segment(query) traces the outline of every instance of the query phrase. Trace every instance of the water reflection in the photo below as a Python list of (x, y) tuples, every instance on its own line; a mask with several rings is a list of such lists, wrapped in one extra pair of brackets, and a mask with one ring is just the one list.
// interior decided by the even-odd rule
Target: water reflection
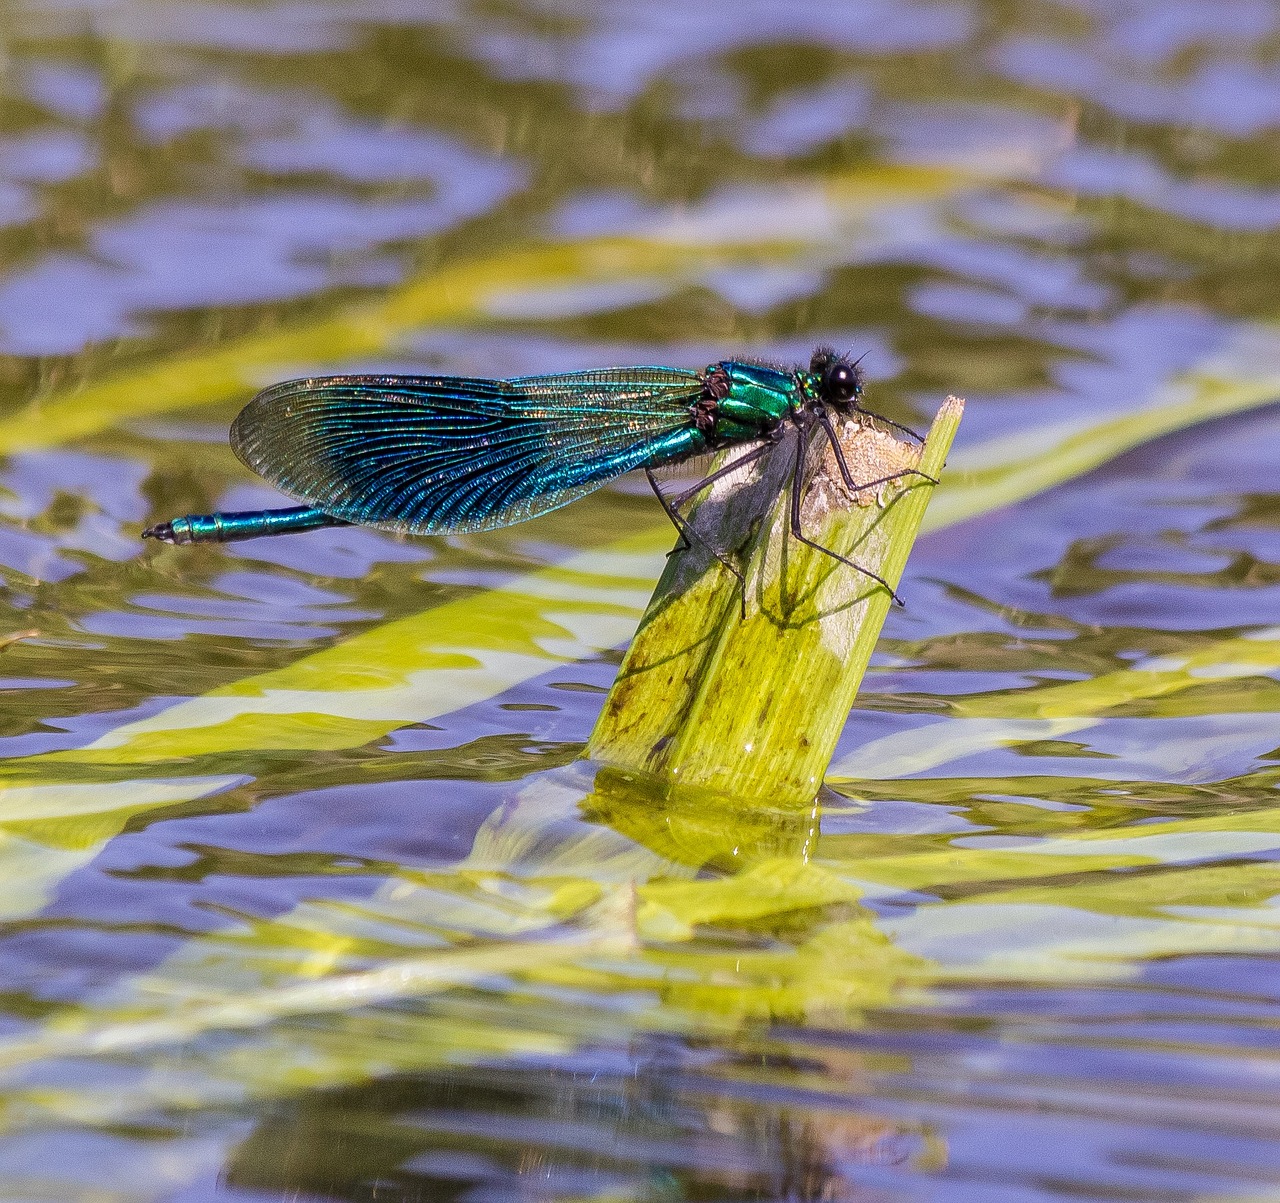
[[(275, 1191), (301, 1188), (331, 1199), (364, 1199), (374, 1182), (386, 1198), (663, 1198), (700, 1197), (789, 1199), (801, 1203), (863, 1203), (884, 1196), (857, 1183), (868, 1167), (937, 1168), (945, 1156), (930, 1134), (854, 1108), (764, 1105), (725, 1093), (709, 1056), (671, 1042), (650, 1041), (620, 1058), (592, 1057), (524, 1073), (488, 1070), (420, 1078), (321, 1097), (258, 1129), (238, 1150), (228, 1172), (228, 1185), (243, 1190)], [(831, 1049), (796, 1058), (780, 1052), (759, 1057), (757, 1072), (839, 1076), (853, 1083), (865, 1075), (859, 1055)]]
[[(1137, 416), (1184, 396), (1208, 407), (1238, 383), (1278, 395), (1275, 7), (1263, 2), (1010, 5), (889, 0), (803, 6), (582, 3), (21, 3), (6, 12), (0, 157), (0, 598), (0, 658), (0, 1173), (25, 1198), (286, 1198), (974, 1200), (1261, 1198), (1280, 1170), (1270, 1032), (1276, 1018), (1277, 420), (1274, 408), (1162, 439), (1066, 485), (922, 540), (820, 805), (780, 812), (656, 794), (574, 765), (666, 547), (650, 500), (623, 487), (511, 531), (410, 544), (356, 529), (244, 545), (143, 553), (138, 528), (169, 513), (273, 504), (225, 449), (225, 423), (258, 383), (323, 367), (514, 374), (628, 361), (699, 365), (740, 350), (802, 362), (818, 340), (864, 350), (878, 409), (917, 424), (948, 391), (969, 398), (956, 471), (1003, 438), (1032, 473), (1088, 422)], [(501, 966), (411, 998), (295, 1009), (287, 992), (454, 951), (496, 950)], [(569, 956), (568, 941), (621, 922), (634, 946)]]

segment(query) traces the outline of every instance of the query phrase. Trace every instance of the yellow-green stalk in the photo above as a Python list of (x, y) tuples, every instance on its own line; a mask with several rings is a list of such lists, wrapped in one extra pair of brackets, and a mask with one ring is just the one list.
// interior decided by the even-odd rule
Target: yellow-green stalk
[[(783, 805), (810, 802), (820, 786), (891, 603), (889, 591), (871, 577), (800, 543), (791, 536), (788, 491), (790, 457), (784, 447), (755, 468), (716, 483), (692, 515), (693, 546), (673, 554), (651, 600), (588, 745), (587, 755), (598, 762), (668, 782)], [(922, 450), (882, 431), (869, 419), (850, 420), (839, 433), (853, 479), (870, 481), (915, 467), (920, 474), (852, 495), (844, 486), (831, 449), (821, 437), (811, 445), (802, 513), (804, 534), (897, 586), (936, 479), (940, 474), (963, 412), (963, 402), (953, 396), (940, 408)], [(734, 547), (732, 558), (741, 563), (745, 585), (712, 551)]]

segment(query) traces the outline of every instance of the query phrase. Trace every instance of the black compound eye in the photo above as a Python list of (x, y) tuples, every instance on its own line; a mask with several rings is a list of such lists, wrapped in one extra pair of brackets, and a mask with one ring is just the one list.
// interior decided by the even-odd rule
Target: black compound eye
[(860, 380), (857, 372), (849, 363), (837, 362), (830, 367), (825, 376), (823, 383), (823, 391), (828, 401), (838, 403), (845, 403), (855, 398), (860, 393)]

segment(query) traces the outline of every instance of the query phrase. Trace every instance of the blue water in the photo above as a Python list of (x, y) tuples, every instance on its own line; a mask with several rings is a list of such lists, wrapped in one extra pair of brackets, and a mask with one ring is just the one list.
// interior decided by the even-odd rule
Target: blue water
[[(1273, 3), (809, 3), (284, 3), (19, 0), (6, 12), (0, 136), (0, 407), (0, 575), (0, 719), (0, 1197), (25, 1200), (783, 1200), (957, 1203), (1259, 1201), (1277, 1198), (1280, 700), (1280, 409), (1265, 404), (1146, 443), (1067, 483), (921, 539), (816, 812), (694, 814), (608, 793), (576, 766), (626, 639), (556, 659), (476, 701), (427, 686), (393, 723), (305, 743), (250, 723), (219, 748), (114, 762), (85, 752), (181, 705), (449, 605), (483, 607), (494, 590), (661, 522), (651, 497), (628, 481), (535, 522), (490, 534), (410, 541), (352, 527), (222, 548), (163, 550), (140, 543), (142, 526), (184, 512), (276, 504), (226, 448), (226, 424), (257, 384), (316, 369), (512, 374), (645, 362), (697, 367), (735, 352), (803, 362), (819, 340), (862, 351), (877, 408), (921, 425), (949, 392), (968, 399), (956, 462), (992, 440), (1099, 422), (1246, 382), (1280, 395), (1276, 276), (1280, 252), (1280, 12)], [(277, 992), (462, 946), (523, 939), (549, 921), (548, 885), (722, 879), (765, 855), (831, 873), (858, 899), (705, 922), (684, 942), (647, 936), (643, 953), (561, 964), (551, 954), (376, 1005), (279, 1010)], [(452, 310), (392, 321), (379, 306), (451, 271)], [(565, 269), (557, 247), (649, 247), (634, 272)], [(166, 369), (193, 381), (224, 350), (245, 379), (179, 403)], [(1036, 711), (1037, 693), (1094, 680), (1108, 702)], [(1161, 692), (1117, 680), (1191, 662), (1193, 681)], [(246, 345), (314, 327), (316, 340), (244, 360)], [(264, 1008), (253, 1023), (216, 1018), (227, 999)], [(321, 324), (354, 313), (366, 342)], [(348, 686), (317, 680), (319, 714)], [(94, 421), (64, 425), (82, 395)], [(756, 246), (712, 263), (705, 248)]]

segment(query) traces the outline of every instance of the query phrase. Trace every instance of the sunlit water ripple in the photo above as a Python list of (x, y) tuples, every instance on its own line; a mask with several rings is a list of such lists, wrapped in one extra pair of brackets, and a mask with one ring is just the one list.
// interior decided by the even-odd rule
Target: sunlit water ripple
[[(351, 528), (222, 548), (144, 549), (141, 526), (178, 513), (273, 504), (225, 447), (225, 424), (254, 385), (316, 368), (520, 374), (626, 362), (699, 366), (730, 352), (803, 360), (818, 340), (865, 352), (872, 397), (888, 415), (922, 424), (947, 392), (969, 399), (955, 463), (993, 446), (1049, 476), (1057, 437), (1241, 383), (1280, 395), (1275, 279), (1280, 265), (1280, 10), (1263, 0), (1001, 5), (993, 2), (701, 3), (266, 3), (22, 0), (7, 14), (0, 134), (0, 391), (0, 565), (0, 719), (0, 1197), (17, 1199), (808, 1200), (1046, 1203), (1050, 1200), (1257, 1201), (1280, 1198), (1280, 872), (1280, 409), (1262, 406), (1141, 444), (1089, 474), (923, 537), (815, 810), (704, 809), (632, 794), (576, 763), (667, 543), (652, 499), (628, 483), (506, 532), (414, 542)], [(360, 1008), (296, 991), (389, 966), (424, 975)], [(457, 945), (496, 952), (455, 981), (431, 978)], [(620, 898), (641, 947), (611, 943)]]

